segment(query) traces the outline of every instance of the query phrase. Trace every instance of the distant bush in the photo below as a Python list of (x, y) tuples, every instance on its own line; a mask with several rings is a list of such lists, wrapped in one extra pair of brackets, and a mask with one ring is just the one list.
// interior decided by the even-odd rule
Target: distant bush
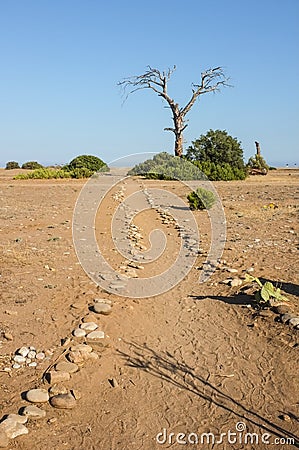
[(20, 167), (18, 162), (14, 161), (10, 161), (6, 163), (6, 167), (5, 168), (6, 170), (19, 169)]
[(269, 170), (277, 170), (277, 168), (273, 166), (271, 166), (270, 165)]
[(30, 161), (28, 162), (27, 162), (22, 165), (22, 169), (34, 170), (43, 168), (43, 166), (37, 162), (35, 161)]
[(268, 173), (269, 167), (264, 159), (261, 155), (259, 155), (257, 154), (252, 157), (250, 157), (248, 161), (247, 166), (249, 173), (252, 171), (259, 171), (264, 174)]
[(214, 181), (225, 180), (223, 181), (240, 180), (244, 180), (247, 175), (245, 168), (241, 169), (237, 167), (234, 167), (227, 163), (221, 164), (217, 164), (213, 162), (207, 161), (199, 162), (201, 161), (193, 161), (193, 163), (198, 169), (204, 173), (209, 180)]
[(100, 171), (107, 171), (109, 170), (107, 164), (105, 163), (99, 158), (95, 156), (91, 155), (82, 155), (75, 158), (67, 165), (63, 167), (63, 169), (71, 171), (71, 170), (84, 168), (89, 170), (93, 173)]
[(13, 178), (16, 179), (24, 179), (22, 180), (31, 179), (53, 179), (74, 178), (88, 178), (92, 176), (93, 172), (85, 168), (79, 168), (72, 170), (68, 171), (60, 169), (42, 168), (43, 169), (38, 169), (28, 173), (24, 174), (19, 174)]
[(192, 163), (185, 159), (179, 157), (173, 156), (166, 152), (163, 152), (156, 155), (151, 159), (149, 159), (144, 162), (133, 167), (128, 173), (128, 175), (143, 176), (150, 179), (173, 180), (194, 180), (203, 179), (204, 176)]
[(216, 197), (215, 197), (214, 193), (206, 189), (200, 187), (195, 190), (197, 191), (192, 191), (187, 197), (189, 203), (190, 209), (195, 210), (200, 209), (200, 210), (213, 208), (212, 207), (216, 201)]

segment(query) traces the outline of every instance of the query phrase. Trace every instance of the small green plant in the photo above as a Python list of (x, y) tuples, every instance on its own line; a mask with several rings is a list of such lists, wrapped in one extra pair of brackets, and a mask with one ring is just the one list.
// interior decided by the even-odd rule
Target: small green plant
[(18, 162), (14, 161), (10, 161), (6, 163), (6, 167), (5, 168), (6, 170), (19, 169), (20, 167)]
[(33, 170), (40, 169), (44, 167), (39, 163), (36, 161), (29, 161), (22, 164), (22, 169)]
[(212, 207), (216, 201), (216, 197), (215, 197), (214, 193), (206, 189), (200, 187), (195, 190), (197, 191), (192, 191), (187, 197), (189, 204), (191, 210), (196, 210), (200, 209), (201, 210), (208, 209), (212, 208)]
[(248, 283), (251, 282), (256, 282), (260, 289), (255, 292), (255, 298), (258, 304), (265, 306), (274, 306), (278, 302), (284, 302), (289, 300), (281, 293), (281, 289), (274, 287), (271, 282), (267, 281), (263, 284), (259, 279), (248, 274), (247, 273), (244, 281)]
[(57, 169), (41, 168), (43, 169), (38, 169), (28, 173), (23, 174), (19, 174), (13, 178), (16, 179), (21, 179), (25, 180), (30, 179), (54, 179), (75, 178), (77, 179), (82, 178), (88, 178), (92, 176), (94, 172), (86, 168), (78, 168), (69, 171), (61, 169)]

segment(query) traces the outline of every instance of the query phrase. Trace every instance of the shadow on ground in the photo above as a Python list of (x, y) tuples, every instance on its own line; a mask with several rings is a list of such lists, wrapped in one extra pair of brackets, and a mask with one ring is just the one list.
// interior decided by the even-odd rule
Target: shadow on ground
[(170, 383), (175, 386), (203, 399), (233, 414), (238, 418), (243, 419), (255, 426), (259, 427), (266, 432), (281, 438), (290, 438), (295, 440), (294, 446), (299, 448), (299, 439), (291, 432), (283, 428), (256, 412), (248, 409), (245, 405), (224, 393), (206, 379), (195, 373), (195, 369), (182, 362), (178, 361), (175, 356), (168, 352), (158, 352), (148, 347), (145, 343), (143, 346), (137, 343), (123, 341), (130, 347), (130, 353), (126, 353), (118, 350), (118, 354), (125, 360), (127, 366), (135, 368), (146, 372), (153, 376)]

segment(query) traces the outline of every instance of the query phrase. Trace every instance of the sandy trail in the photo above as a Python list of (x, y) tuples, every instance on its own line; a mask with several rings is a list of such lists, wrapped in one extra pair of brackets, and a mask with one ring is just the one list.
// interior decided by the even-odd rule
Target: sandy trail
[[(251, 298), (219, 282), (231, 275), (219, 267), (207, 283), (198, 285), (198, 270), (194, 268), (185, 280), (170, 291), (154, 298), (132, 299), (101, 292), (86, 275), (76, 260), (72, 243), (71, 228), (72, 213), (82, 182), (18, 182), (2, 177), (1, 182), (2, 212), (1, 227), (2, 239), (1, 268), (1, 331), (12, 331), (13, 341), (2, 340), (2, 357), (12, 354), (19, 346), (34, 344), (44, 349), (52, 349), (55, 357), (61, 353), (60, 339), (69, 336), (82, 317), (90, 315), (89, 306), (95, 296), (110, 298), (114, 303), (112, 316), (100, 317), (99, 322), (106, 335), (104, 344), (94, 345), (101, 359), (86, 365), (73, 376), (67, 387), (77, 388), (82, 394), (77, 407), (71, 411), (58, 411), (46, 405), (47, 419), (28, 424), (29, 434), (12, 441), (11, 448), (26, 449), (63, 449), (126, 450), (172, 448), (267, 449), (269, 445), (261, 442), (262, 433), (269, 433), (272, 446), (275, 439), (295, 438), (298, 433), (298, 331), (276, 321), (273, 312), (268, 316), (257, 314), (248, 305)], [(298, 311), (298, 261), (296, 237), (298, 226), (298, 172), (282, 173), (264, 178), (250, 178), (247, 182), (216, 183), (224, 205), (228, 223), (228, 239), (223, 257), (227, 266), (237, 268), (239, 276), (252, 266), (256, 275), (282, 283)], [(14, 372), (11, 377), (1, 372), (1, 415), (16, 411), (27, 403), (20, 396), (21, 392), (38, 385), (45, 365), (34, 369), (25, 368)], [(198, 257), (196, 268), (204, 262), (210, 239), (208, 220), (204, 213), (197, 213), (201, 226), (201, 244), (204, 253)], [(147, 276), (150, 270), (161, 270), (175, 252), (177, 235), (172, 226), (160, 224), (174, 241), (168, 245), (169, 252), (156, 268), (146, 269), (139, 276)], [(113, 251), (109, 240), (103, 240), (103, 249), (117, 268), (124, 259)], [(152, 221), (159, 222), (158, 215), (149, 219), (141, 215), (135, 222), (143, 231), (146, 240)], [(220, 433), (236, 432), (238, 422), (245, 424), (246, 430), (237, 434), (239, 442), (228, 441), (226, 436), (219, 444)], [(214, 433), (215, 445), (200, 442), (201, 433)], [(245, 432), (258, 434), (259, 443), (244, 443)], [(184, 433), (190, 440), (187, 444), (175, 443), (178, 433)], [(261, 208), (273, 200), (280, 207), (274, 211)], [(169, 184), (182, 198), (185, 190)], [(292, 448), (282, 440), (274, 448)], [(107, 214), (101, 226), (108, 227), (109, 218)], [(118, 387), (111, 387), (110, 379), (117, 379)], [(109, 199), (111, 212), (116, 202)], [(155, 437), (165, 429), (160, 438), (160, 444)], [(282, 414), (288, 415), (289, 420), (282, 420)], [(194, 443), (197, 434), (199, 443)]]

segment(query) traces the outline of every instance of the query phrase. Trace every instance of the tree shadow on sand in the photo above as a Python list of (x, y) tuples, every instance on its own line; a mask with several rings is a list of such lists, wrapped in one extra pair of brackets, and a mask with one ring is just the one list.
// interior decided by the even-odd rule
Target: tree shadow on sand
[(130, 354), (118, 350), (119, 355), (126, 361), (126, 365), (146, 372), (173, 385), (205, 400), (230, 413), (234, 414), (237, 418), (244, 419), (249, 423), (260, 428), (264, 431), (279, 438), (287, 438), (294, 439), (294, 446), (299, 448), (299, 439), (291, 432), (283, 428), (257, 413), (249, 409), (241, 403), (223, 392), (204, 378), (195, 372), (195, 368), (189, 366), (183, 362), (178, 361), (176, 357), (167, 351), (159, 353), (147, 346), (147, 344), (142, 345), (135, 343), (122, 341), (129, 346), (131, 350)]

